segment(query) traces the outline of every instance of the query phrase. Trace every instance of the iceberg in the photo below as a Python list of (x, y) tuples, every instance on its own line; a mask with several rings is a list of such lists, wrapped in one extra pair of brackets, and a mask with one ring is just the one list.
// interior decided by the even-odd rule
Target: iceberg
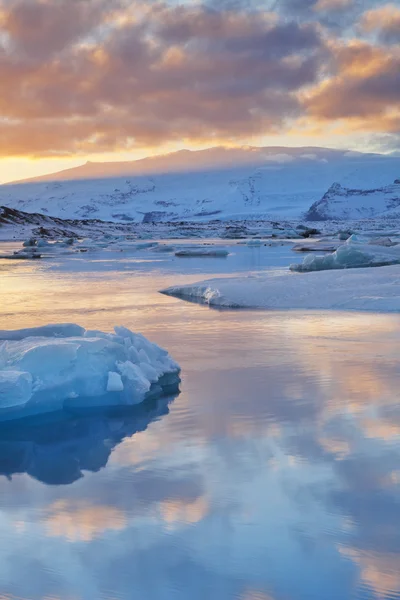
[(307, 241), (295, 244), (292, 248), (293, 251), (298, 252), (335, 252), (341, 244), (341, 242), (320, 240), (310, 242)]
[(290, 265), (290, 270), (300, 272), (319, 271), (323, 270), (386, 266), (400, 263), (400, 245), (389, 246), (373, 242), (365, 243), (359, 240), (353, 235), (342, 245), (337, 248), (334, 253), (323, 256), (316, 256), (310, 255), (306, 256), (302, 263)]
[(149, 397), (156, 397), (178, 391), (180, 367), (164, 349), (124, 327), (114, 327), (114, 333), (87, 330), (75, 324), (60, 324), (14, 331), (0, 331), (0, 386), (0, 420), (59, 410), (70, 407), (114, 406), (139, 404)]

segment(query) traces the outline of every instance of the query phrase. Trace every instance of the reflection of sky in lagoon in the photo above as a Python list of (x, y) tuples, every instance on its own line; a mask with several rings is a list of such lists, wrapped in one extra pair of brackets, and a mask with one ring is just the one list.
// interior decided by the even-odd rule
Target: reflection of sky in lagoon
[[(28, 289), (25, 268), (13, 274), (12, 294), (1, 303), (3, 313), (15, 314), (9, 328), (66, 319), (105, 329), (121, 322), (167, 347), (183, 368), (182, 393), (169, 404), (165, 401), (142, 408), (136, 414), (90, 415), (28, 428), (12, 427), (0, 433), (0, 499), (0, 597), (35, 600), (49, 598), (93, 600), (169, 599), (318, 600), (400, 598), (400, 466), (399, 455), (400, 423), (398, 349), (400, 322), (396, 315), (318, 313), (218, 312), (155, 294), (154, 290), (176, 281), (178, 274), (167, 270), (138, 274), (128, 282), (116, 272), (71, 274), (47, 267), (34, 279), (46, 294), (39, 312), (38, 298), (19, 299), (16, 290)], [(85, 312), (84, 302), (93, 291), (98, 312)], [(198, 278), (198, 273), (178, 276)]]

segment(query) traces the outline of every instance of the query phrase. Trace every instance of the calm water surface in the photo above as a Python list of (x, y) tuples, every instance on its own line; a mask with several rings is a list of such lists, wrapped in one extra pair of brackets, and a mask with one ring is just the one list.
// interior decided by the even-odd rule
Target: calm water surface
[(216, 311), (160, 295), (156, 290), (175, 283), (249, 269), (280, 268), (294, 259), (289, 248), (234, 248), (235, 254), (225, 259), (178, 259), (142, 252), (132, 255), (102, 254), (29, 263), (0, 261), (0, 328), (16, 328), (66, 320), (106, 330), (122, 323), (166, 347), (182, 367), (181, 395), (140, 406), (129, 412), (107, 414), (59, 415), (0, 427), (0, 600), (359, 600), (400, 598), (400, 373), (399, 364), (400, 318), (394, 315), (323, 312)]

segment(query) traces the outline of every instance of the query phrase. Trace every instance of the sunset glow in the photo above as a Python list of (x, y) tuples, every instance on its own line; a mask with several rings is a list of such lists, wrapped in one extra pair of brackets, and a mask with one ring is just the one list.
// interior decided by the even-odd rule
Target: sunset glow
[(202, 148), (215, 145), (318, 145), (389, 152), (398, 149), (400, 126), (399, 82), (400, 62), (400, 9), (397, 3), (348, 0), (290, 0), (257, 2), (220, 0), (199, 1), (79, 0), (0, 0), (0, 74), (2, 82), (0, 136), (0, 182), (75, 166), (87, 160), (130, 160), (182, 148)]

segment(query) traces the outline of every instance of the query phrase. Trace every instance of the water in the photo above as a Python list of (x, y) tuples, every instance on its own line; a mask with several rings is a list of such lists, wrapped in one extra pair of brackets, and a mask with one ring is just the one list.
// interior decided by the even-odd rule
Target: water
[(323, 312), (216, 311), (157, 294), (157, 288), (245, 269), (279, 268), (293, 259), (289, 249), (240, 249), (229, 259), (152, 259), (149, 252), (123, 258), (98, 256), (90, 266), (82, 259), (2, 265), (0, 327), (24, 327), (65, 320), (107, 330), (120, 322), (166, 347), (182, 367), (181, 394), (123, 412), (58, 415), (0, 428), (0, 584), (0, 600), (132, 600), (331, 600), (400, 598), (400, 464), (399, 457), (400, 419), (398, 354), (400, 321), (396, 315)]

